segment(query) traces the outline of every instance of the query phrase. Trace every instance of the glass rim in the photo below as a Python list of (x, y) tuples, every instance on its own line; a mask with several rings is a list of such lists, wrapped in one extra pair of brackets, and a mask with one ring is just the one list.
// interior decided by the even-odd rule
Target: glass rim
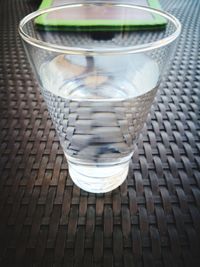
[(67, 4), (53, 7), (49, 8), (40, 9), (31, 13), (27, 15), (20, 21), (18, 31), (23, 40), (32, 45), (36, 47), (55, 52), (59, 52), (67, 54), (78, 54), (91, 55), (122, 54), (126, 54), (144, 52), (156, 49), (156, 48), (160, 48), (169, 44), (173, 42), (180, 35), (181, 29), (181, 23), (176, 17), (165, 11), (163, 11), (153, 8), (127, 3), (108, 2), (109, 4), (114, 6), (131, 8), (141, 10), (147, 11), (161, 16), (167, 19), (172, 22), (175, 27), (176, 28), (174, 32), (166, 37), (160, 39), (153, 42), (148, 42), (148, 43), (130, 46), (124, 47), (117, 47), (113, 48), (107, 47), (99, 47), (91, 48), (79, 47), (75, 47), (63, 45), (59, 45), (44, 41), (42, 41), (27, 34), (23, 29), (24, 26), (33, 19), (43, 14), (63, 9), (67, 8), (78, 7), (86, 6), (94, 4), (104, 4), (107, 2), (101, 1), (88, 1), (86, 2), (69, 3)]

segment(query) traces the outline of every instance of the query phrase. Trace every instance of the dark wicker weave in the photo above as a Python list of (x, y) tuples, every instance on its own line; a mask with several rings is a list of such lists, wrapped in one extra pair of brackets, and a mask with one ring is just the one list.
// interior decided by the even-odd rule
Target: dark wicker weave
[(127, 266), (157, 266), (181, 266), (200, 266), (200, 142), (199, 108), (200, 104), (200, 0), (173, 0), (163, 1), (163, 7), (179, 18), (183, 24), (183, 30), (177, 45), (174, 57), (170, 62), (147, 123), (134, 154), (128, 178), (122, 186), (110, 193), (99, 195), (86, 193), (73, 184), (68, 174), (67, 164), (46, 107), (39, 92), (17, 32), (18, 21), (26, 14), (37, 8), (39, 1), (7, 0), (0, 0), (0, 168), (0, 266), (77, 266)]

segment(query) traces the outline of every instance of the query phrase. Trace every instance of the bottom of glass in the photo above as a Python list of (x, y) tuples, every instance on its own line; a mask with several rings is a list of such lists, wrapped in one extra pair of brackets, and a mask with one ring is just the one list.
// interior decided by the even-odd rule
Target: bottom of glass
[(71, 162), (68, 158), (68, 163), (69, 173), (73, 181), (77, 186), (86, 191), (94, 193), (105, 193), (111, 191), (119, 186), (123, 183), (127, 176), (129, 168), (129, 160), (125, 162), (114, 164), (109, 164), (103, 165), (102, 163), (100, 164), (91, 165), (87, 164), (88, 165), (78, 163), (78, 164)]

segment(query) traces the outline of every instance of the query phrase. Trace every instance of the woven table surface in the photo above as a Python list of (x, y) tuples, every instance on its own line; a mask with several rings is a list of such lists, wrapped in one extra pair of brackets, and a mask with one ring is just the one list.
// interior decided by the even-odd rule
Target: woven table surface
[(124, 184), (112, 192), (100, 195), (85, 192), (74, 185), (68, 173), (67, 163), (48, 112), (28, 63), (17, 29), (20, 19), (38, 7), (40, 1), (0, 0), (0, 266), (110, 266), (171, 266), (200, 266), (200, 123), (200, 4), (199, 0), (170, 0), (161, 2), (164, 9), (178, 17), (183, 25), (182, 33), (177, 43), (174, 56), (170, 60), (158, 93), (132, 159), (129, 175)]

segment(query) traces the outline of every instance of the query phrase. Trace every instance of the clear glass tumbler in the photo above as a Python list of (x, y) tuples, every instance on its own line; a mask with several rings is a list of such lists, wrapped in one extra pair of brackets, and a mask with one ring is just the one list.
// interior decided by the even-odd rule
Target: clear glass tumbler
[(108, 3), (101, 1), (87, 1), (37, 11), (28, 15), (20, 22), (19, 31), (22, 38), (27, 55), (35, 73), (43, 96), (56, 129), (65, 155), (68, 162), (69, 172), (72, 179), (79, 187), (87, 191), (98, 193), (107, 192), (119, 186), (126, 179), (134, 146), (145, 121), (156, 93), (164, 68), (172, 54), (174, 42), (180, 34), (181, 26), (178, 20), (173, 16), (165, 12), (150, 8), (128, 4), (118, 1)]

